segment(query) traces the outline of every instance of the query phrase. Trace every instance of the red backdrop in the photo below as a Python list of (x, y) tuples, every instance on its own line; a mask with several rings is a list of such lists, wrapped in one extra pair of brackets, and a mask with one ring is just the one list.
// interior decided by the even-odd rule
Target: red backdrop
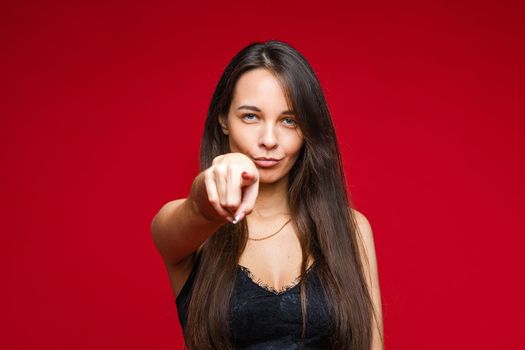
[(177, 349), (182, 343), (175, 305), (164, 266), (150, 238), (150, 221), (164, 202), (187, 196), (192, 179), (197, 175), (200, 137), (211, 94), (228, 60), (244, 46), (256, 40), (280, 39), (289, 42), (306, 56), (319, 76), (333, 115), (354, 204), (371, 222), (375, 237), (383, 302), (386, 348), (391, 349), (511, 349), (523, 343), (517, 334), (524, 328), (523, 235), (524, 159), (523, 84), (524, 36), (522, 7), (516, 2), (445, 1), (308, 3), (260, 2), (139, 2), (3, 1), (0, 10), (2, 77), (0, 143), (1, 164), (0, 181), (2, 232), (1, 349)]

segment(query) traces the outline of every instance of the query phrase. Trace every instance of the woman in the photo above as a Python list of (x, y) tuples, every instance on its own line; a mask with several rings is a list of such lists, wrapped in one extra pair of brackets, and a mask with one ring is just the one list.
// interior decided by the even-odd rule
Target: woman
[(195, 179), (188, 197), (166, 203), (152, 221), (153, 239), (167, 267), (188, 349), (330, 349), (375, 350), (383, 348), (381, 304), (372, 231), (366, 217), (352, 208), (346, 190), (344, 174), (333, 123), (320, 85), (310, 65), (300, 53), (284, 42), (269, 41), (248, 45), (231, 60), (218, 83), (209, 108), (200, 150), (200, 173)]

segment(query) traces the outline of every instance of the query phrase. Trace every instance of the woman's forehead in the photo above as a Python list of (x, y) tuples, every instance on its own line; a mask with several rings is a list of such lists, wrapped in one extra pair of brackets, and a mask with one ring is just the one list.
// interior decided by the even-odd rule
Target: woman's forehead
[(243, 74), (238, 80), (234, 90), (234, 94), (231, 106), (237, 109), (242, 106), (255, 106), (261, 110), (266, 109), (276, 109), (283, 111), (288, 109), (288, 105), (284, 91), (278, 79), (272, 73), (265, 69), (258, 68)]

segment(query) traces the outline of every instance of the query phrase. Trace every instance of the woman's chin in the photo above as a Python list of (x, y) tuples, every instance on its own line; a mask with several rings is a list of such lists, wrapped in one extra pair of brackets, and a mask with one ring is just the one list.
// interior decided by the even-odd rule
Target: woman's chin
[(267, 174), (263, 169), (262, 172), (259, 168), (259, 184), (262, 185), (269, 185), (277, 183), (277, 182), (285, 180), (286, 176), (286, 174), (282, 175), (283, 174), (270, 174), (270, 170)]

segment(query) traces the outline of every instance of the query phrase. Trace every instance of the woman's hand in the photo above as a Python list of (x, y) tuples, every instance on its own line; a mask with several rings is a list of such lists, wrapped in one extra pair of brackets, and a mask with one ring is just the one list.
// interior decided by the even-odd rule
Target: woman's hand
[(252, 212), (258, 194), (259, 184), (259, 174), (255, 165), (251, 159), (242, 153), (228, 153), (215, 157), (210, 167), (204, 171), (205, 186), (209, 203), (213, 208), (218, 216), (225, 218), (232, 223), (236, 223)]

